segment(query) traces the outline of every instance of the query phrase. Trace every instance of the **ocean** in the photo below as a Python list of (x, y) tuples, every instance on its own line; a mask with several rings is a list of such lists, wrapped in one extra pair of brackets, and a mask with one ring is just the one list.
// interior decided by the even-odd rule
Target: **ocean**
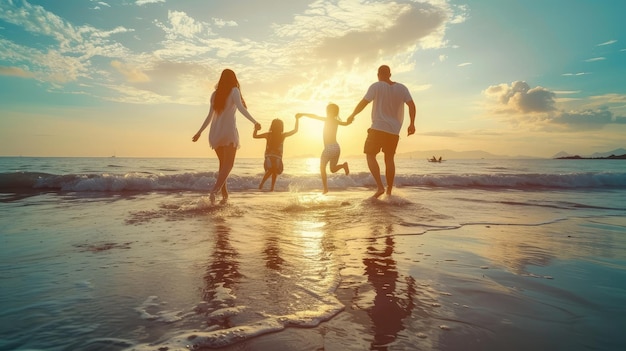
[(329, 174), (329, 193), (322, 195), (318, 159), (286, 158), (274, 192), (257, 189), (263, 173), (262, 159), (238, 159), (228, 181), (230, 197), (225, 204), (211, 204), (207, 196), (218, 170), (216, 158), (60, 158), (0, 157), (0, 350), (193, 350), (197, 349), (252, 350), (615, 350), (626, 348), (623, 320), (626, 307), (626, 160), (491, 159), (430, 161), (419, 159), (398, 159), (394, 195), (371, 199), (375, 186), (363, 158), (348, 158), (351, 174)]

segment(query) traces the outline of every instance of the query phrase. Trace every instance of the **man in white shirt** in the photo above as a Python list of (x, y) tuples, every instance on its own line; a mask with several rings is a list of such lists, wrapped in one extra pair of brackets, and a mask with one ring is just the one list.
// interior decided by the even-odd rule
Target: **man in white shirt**
[(415, 124), (416, 107), (410, 93), (405, 85), (390, 80), (391, 75), (390, 68), (384, 64), (378, 68), (378, 81), (370, 86), (364, 97), (355, 108), (352, 114), (348, 117), (347, 122), (351, 123), (357, 115), (373, 100), (372, 115), (372, 122), (364, 147), (369, 169), (377, 184), (378, 189), (372, 197), (377, 198), (386, 192), (381, 178), (379, 165), (376, 156), (381, 150), (384, 154), (385, 168), (385, 174), (387, 185), (386, 193), (391, 196), (395, 175), (395, 162), (394, 158), (404, 117), (404, 105), (408, 105), (410, 122), (408, 129), (409, 136), (415, 133)]

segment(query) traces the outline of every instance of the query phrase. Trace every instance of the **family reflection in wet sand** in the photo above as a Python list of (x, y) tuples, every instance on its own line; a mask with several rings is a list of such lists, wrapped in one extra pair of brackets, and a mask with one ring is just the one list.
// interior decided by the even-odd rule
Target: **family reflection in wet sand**
[[(212, 234), (215, 238), (204, 278), (203, 300), (207, 302), (207, 309), (202, 311), (209, 327), (230, 328), (236, 326), (237, 312), (229, 314), (215, 316), (215, 311), (231, 308), (235, 311), (252, 308), (261, 310), (269, 315), (288, 316), (313, 313), (325, 302), (317, 297), (320, 292), (330, 289), (329, 293), (335, 295), (335, 289), (352, 292), (340, 302), (346, 306), (353, 306), (347, 313), (353, 314), (361, 311), (369, 317), (369, 322), (362, 321), (364, 327), (370, 330), (370, 350), (385, 350), (400, 337), (418, 303), (418, 285), (414, 277), (400, 273), (395, 259), (396, 243), (392, 223), (373, 224), (369, 238), (358, 239), (360, 252), (350, 252), (330, 222), (321, 217), (303, 219), (307, 214), (299, 213), (298, 219), (287, 221), (281, 225), (269, 223), (258, 228), (263, 244), (262, 249), (252, 255), (246, 254), (245, 261), (241, 253), (242, 243), (231, 243), (231, 228), (228, 222), (214, 224)], [(339, 286), (331, 289), (333, 279), (339, 279), (340, 269), (347, 263), (339, 261), (339, 257), (345, 257), (351, 270), (361, 271), (357, 287), (351, 282), (344, 288), (340, 279)], [(244, 290), (253, 287), (258, 290), (257, 296), (248, 301), (240, 300), (239, 295), (245, 299), (247, 294)], [(359, 269), (358, 261), (348, 260), (350, 256), (359, 257), (362, 264)], [(258, 260), (265, 264), (259, 265), (253, 264)]]
[[(334, 173), (343, 168), (347, 176), (349, 171), (347, 162), (337, 166), (340, 150), (335, 136), (338, 125), (350, 125), (357, 115), (372, 101), (371, 125), (367, 131), (367, 136), (363, 149), (369, 170), (377, 186), (373, 197), (377, 198), (384, 194), (391, 195), (395, 181), (396, 168), (395, 163), (395, 155), (404, 118), (404, 106), (408, 107), (410, 123), (407, 130), (407, 137), (415, 133), (416, 106), (406, 85), (391, 80), (391, 70), (389, 66), (381, 65), (377, 72), (378, 81), (370, 85), (366, 93), (345, 122), (338, 120), (339, 106), (332, 104), (336, 111), (328, 114), (325, 118), (310, 114), (298, 114), (296, 121), (301, 116), (307, 116), (325, 121), (324, 138), (325, 148), (320, 161), (320, 169), (323, 185), (323, 193), (327, 193), (326, 164), (331, 163), (330, 170)], [(216, 181), (210, 193), (211, 202), (214, 203), (216, 194), (221, 191), (223, 203), (228, 199), (227, 180), (234, 165), (236, 152), (239, 147), (239, 136), (236, 124), (235, 114), (237, 110), (254, 124), (254, 138), (261, 126), (248, 111), (240, 90), (239, 80), (231, 69), (224, 69), (214, 92), (211, 96), (209, 112), (197, 133), (193, 136), (192, 141), (197, 141), (205, 128), (210, 124), (209, 143), (216, 153), (219, 160), (219, 168)], [(277, 175), (282, 173), (282, 168), (276, 163), (282, 164), (282, 141), (285, 137), (281, 132), (279, 151), (271, 153), (270, 166), (264, 166), (266, 172), (261, 182), (260, 189), (268, 177), (272, 176), (272, 191)], [(383, 182), (377, 156), (382, 151), (384, 155), (386, 188)]]
[[(229, 226), (224, 224), (216, 224), (214, 229), (215, 238), (213, 250), (209, 257), (211, 258), (204, 277), (205, 285), (202, 292), (202, 299), (207, 302), (210, 309), (220, 309), (226, 306), (231, 307), (235, 307), (235, 298), (231, 293), (243, 277), (240, 270), (239, 254), (231, 244), (230, 239), (231, 230)], [(216, 320), (212, 318), (211, 322), (216, 324), (223, 328), (229, 328), (234, 326), (228, 315)]]
[(367, 310), (373, 324), (374, 339), (371, 344), (371, 350), (387, 350), (389, 344), (393, 342), (401, 331), (405, 329), (404, 319), (410, 317), (415, 305), (417, 286), (415, 279), (411, 276), (401, 277), (398, 271), (396, 262), (393, 256), (395, 249), (394, 237), (390, 235), (382, 238), (374, 237), (369, 239), (366, 256), (363, 260), (366, 275), (375, 292), (374, 303), (372, 307)]

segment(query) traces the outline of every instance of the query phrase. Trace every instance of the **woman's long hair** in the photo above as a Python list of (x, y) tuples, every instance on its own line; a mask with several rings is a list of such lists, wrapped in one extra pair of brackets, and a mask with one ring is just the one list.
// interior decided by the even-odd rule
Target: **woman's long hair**
[[(226, 104), (226, 101), (231, 92), (233, 88), (240, 88), (240, 86), (234, 71), (228, 69), (224, 69), (221, 74), (220, 78), (217, 84), (213, 104), (215, 112), (219, 115), (224, 109)], [(242, 96), (242, 101), (245, 107), (245, 102)]]

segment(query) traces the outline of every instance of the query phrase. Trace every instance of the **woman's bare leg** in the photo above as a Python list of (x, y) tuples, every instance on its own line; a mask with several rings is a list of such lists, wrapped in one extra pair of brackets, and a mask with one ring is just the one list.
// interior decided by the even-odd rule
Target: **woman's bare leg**
[(237, 149), (234, 146), (230, 145), (228, 146), (224, 146), (216, 148), (216, 153), (219, 161), (219, 165), (218, 176), (215, 184), (211, 192), (214, 194), (221, 190), (222, 196), (228, 199), (228, 192), (226, 184), (226, 181), (233, 167)]

